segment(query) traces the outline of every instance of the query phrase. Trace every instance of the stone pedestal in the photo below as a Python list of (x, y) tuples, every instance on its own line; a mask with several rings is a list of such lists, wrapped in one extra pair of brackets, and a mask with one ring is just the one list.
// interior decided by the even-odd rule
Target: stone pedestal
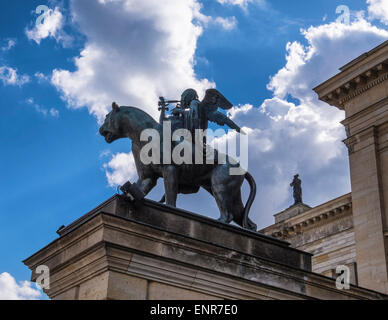
[(46, 292), (50, 298), (59, 300), (77, 299), (81, 300), (92, 299), (172, 299), (177, 300), (192, 299), (380, 299), (386, 296), (354, 286), (347, 290), (337, 290), (334, 280), (311, 272), (311, 255), (292, 248), (286, 242), (226, 224), (181, 210), (173, 208), (148, 200), (132, 203), (115, 196), (59, 232), (60, 237), (23, 262), (32, 270), (32, 281), (37, 280), (36, 268), (41, 265), (49, 266), (50, 273), (50, 288)]

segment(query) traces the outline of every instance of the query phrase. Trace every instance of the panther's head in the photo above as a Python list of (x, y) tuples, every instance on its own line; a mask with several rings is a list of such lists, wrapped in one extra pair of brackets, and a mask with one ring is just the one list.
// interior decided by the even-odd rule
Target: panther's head
[(106, 142), (110, 144), (110, 143), (115, 142), (114, 141), (124, 137), (121, 131), (119, 122), (120, 108), (116, 103), (112, 103), (112, 110), (106, 117), (104, 123), (101, 127), (99, 131), (101, 135), (105, 138)]

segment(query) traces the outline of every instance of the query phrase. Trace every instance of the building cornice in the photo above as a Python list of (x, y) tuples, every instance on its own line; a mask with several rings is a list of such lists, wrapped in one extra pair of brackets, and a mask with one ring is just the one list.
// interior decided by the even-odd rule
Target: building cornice
[(350, 80), (346, 83), (333, 88), (333, 90), (322, 96), (319, 96), (319, 99), (342, 110), (344, 110), (345, 103), (388, 80), (388, 59), (383, 62), (379, 64), (365, 72)]
[(339, 108), (339, 109), (344, 110), (344, 105), (349, 101), (388, 80), (388, 41), (383, 43), (383, 44), (360, 56), (340, 69), (341, 72), (313, 89), (318, 94), (319, 99)]
[(351, 214), (352, 202), (351, 197), (351, 193), (350, 193), (307, 211), (299, 215), (265, 228), (261, 232), (276, 238), (285, 240), (298, 234), (302, 233), (313, 226), (319, 223), (329, 223), (335, 220)]
[[(347, 95), (342, 98), (339, 98), (338, 103), (342, 106), (348, 101), (360, 95), (374, 87), (380, 84), (388, 79), (388, 73), (383, 73), (379, 78), (372, 80), (366, 85), (352, 91)], [(380, 65), (376, 68), (380, 68), (383, 70), (388, 71), (386, 67), (381, 65)], [(344, 88), (341, 88), (340, 91), (344, 90)]]

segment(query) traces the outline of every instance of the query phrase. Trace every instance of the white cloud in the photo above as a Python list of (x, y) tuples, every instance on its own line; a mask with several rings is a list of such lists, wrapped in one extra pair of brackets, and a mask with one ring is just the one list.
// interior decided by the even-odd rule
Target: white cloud
[(34, 99), (31, 97), (26, 100), (26, 103), (30, 105), (39, 113), (44, 114), (42, 115), (47, 116), (49, 115), (54, 118), (58, 118), (59, 116), (59, 112), (57, 109), (53, 108), (48, 109), (40, 106), (39, 104), (35, 103)]
[[(195, 88), (200, 93), (215, 85), (206, 79), (198, 79), (194, 71), (196, 45), (198, 37), (202, 34), (204, 26), (217, 25), (228, 31), (236, 27), (237, 21), (235, 17), (226, 18), (205, 16), (201, 12), (201, 4), (196, 0), (170, 0), (161, 2), (156, 0), (134, 1), (130, 0), (100, 1), (83, 0), (71, 2), (71, 10), (74, 21), (87, 39), (86, 43), (79, 57), (75, 58), (76, 71), (54, 70), (51, 80), (71, 108), (87, 108), (100, 122), (109, 110), (112, 101), (116, 101), (122, 105), (133, 105), (141, 108), (156, 118), (159, 114), (157, 104), (160, 95), (172, 98), (179, 98), (183, 90), (189, 87)], [(104, 166), (110, 186), (121, 184), (136, 175), (132, 154), (117, 154)], [(46, 79), (43, 74), (37, 72), (36, 77), (41, 80)]]
[(31, 283), (27, 281), (17, 283), (13, 277), (8, 273), (0, 273), (0, 300), (35, 300), (41, 298), (41, 292), (38, 290), (31, 287)]
[(4, 85), (8, 85), (21, 86), (29, 82), (30, 80), (29, 76), (27, 75), (19, 75), (17, 69), (12, 68), (12, 67), (5, 66), (1, 66), (0, 69), (0, 79), (3, 83)]
[(71, 1), (71, 10), (75, 22), (79, 25), (79, 29), (87, 38), (86, 44), (79, 57), (75, 58), (76, 71), (54, 70), (51, 81), (61, 92), (68, 105), (74, 108), (88, 107), (89, 111), (101, 121), (109, 109), (113, 100), (122, 105), (132, 105), (142, 108), (153, 116), (158, 118), (157, 102), (160, 95), (172, 98), (178, 98), (183, 90), (188, 87), (196, 88), (200, 93), (214, 85), (206, 79), (198, 79), (194, 71), (194, 57), (198, 38), (203, 30), (201, 23), (210, 23), (209, 19), (200, 12), (201, 7), (197, 0), (168, 0), (164, 1), (154, 0), (135, 1), (131, 0), (103, 1), (83, 0), (85, 1)]
[(16, 40), (14, 39), (7, 39), (6, 41), (6, 45), (1, 48), (2, 51), (8, 51), (12, 49), (16, 44)]
[(120, 185), (122, 185), (128, 181), (134, 182), (137, 177), (137, 173), (133, 155), (132, 152), (128, 154), (124, 153), (119, 153), (114, 155), (109, 163), (105, 164), (104, 167), (108, 181), (109, 185), (113, 187)]
[[(249, 169), (257, 180), (259, 190), (257, 199), (253, 207), (252, 218), (262, 226), (273, 223), (272, 215), (292, 204), (290, 182), (294, 174), (300, 172), (303, 181), (304, 199), (309, 205), (316, 205), (350, 191), (350, 183), (347, 151), (342, 141), (346, 135), (340, 122), (344, 117), (343, 112), (318, 100), (312, 88), (337, 73), (339, 67), (386, 40), (388, 31), (376, 27), (361, 18), (348, 25), (336, 23), (327, 24), (302, 30), (307, 45), (297, 42), (291, 42), (287, 44), (286, 64), (270, 80), (268, 87), (274, 94), (273, 98), (264, 101), (259, 109), (247, 104), (236, 108), (230, 113), (236, 123), (252, 128), (250, 136)], [(266, 147), (265, 138), (271, 143)]]
[(66, 44), (71, 40), (62, 30), (64, 23), (64, 17), (61, 12), (59, 7), (55, 7), (55, 9), (50, 9), (43, 13), (43, 22), (37, 25), (35, 23), (33, 29), (26, 29), (26, 34), (29, 39), (34, 41), (38, 44), (40, 44), (41, 40), (48, 38), (54, 38), (57, 42), (61, 41)]
[(58, 110), (54, 108), (50, 108), (49, 113), (52, 117), (57, 118), (59, 117), (59, 112)]
[[(273, 97), (264, 101), (260, 109), (249, 104), (234, 108), (230, 113), (234, 120), (250, 133), (249, 169), (257, 180), (259, 192), (251, 213), (253, 220), (262, 227), (273, 222), (273, 215), (292, 203), (289, 184), (294, 174), (299, 172), (303, 178), (304, 198), (309, 205), (316, 205), (350, 191), (350, 184), (347, 151), (341, 140), (345, 137), (344, 130), (340, 122), (344, 117), (343, 112), (318, 100), (312, 88), (337, 73), (339, 67), (382, 42), (388, 37), (388, 32), (370, 24), (358, 14), (350, 26), (336, 22), (301, 30), (305, 39), (304, 43), (295, 41), (287, 44), (286, 64), (270, 80), (267, 88), (273, 92)], [(202, 97), (203, 90), (213, 85), (206, 79), (197, 79), (193, 69), (197, 40), (206, 25), (213, 23), (218, 19), (201, 15), (199, 2), (192, 0), (167, 0), (168, 3), (152, 0), (134, 3), (130, 0), (72, 1), (72, 13), (87, 41), (83, 50), (75, 60), (76, 71), (58, 70), (53, 71), (52, 81), (62, 93), (64, 99), (74, 108), (88, 107), (89, 111), (101, 120), (114, 100), (123, 105), (135, 105), (156, 117), (158, 113), (156, 104), (159, 94), (176, 99), (186, 87), (195, 87)], [(104, 166), (109, 184), (113, 186), (135, 180), (137, 176), (132, 154), (119, 153), (113, 156), (110, 162)], [(198, 212), (198, 202), (207, 206), (215, 202), (205, 193), (187, 198), (185, 209)], [(218, 0), (224, 4), (247, 5), (250, 1), (238, 1)], [(247, 194), (246, 186), (243, 193)]]
[(50, 81), (50, 77), (47, 76), (40, 72), (36, 72), (34, 75), (36, 79), (37, 77), (38, 82), (49, 81)]
[(371, 20), (376, 19), (380, 20), (384, 24), (388, 25), (388, 0), (367, 0), (369, 17)]
[(243, 10), (247, 10), (249, 4), (254, 3), (255, 3), (261, 7), (265, 7), (266, 3), (266, 1), (264, 0), (217, 0), (217, 2), (223, 5), (233, 5), (240, 6)]
[(199, 12), (197, 12), (195, 16), (196, 19), (205, 27), (207, 27), (211, 25), (219, 26), (225, 30), (229, 31), (229, 30), (235, 29), (238, 23), (237, 18), (233, 16), (224, 18), (222, 17), (216, 17), (208, 16), (204, 15)]
[(291, 94), (296, 98), (305, 101), (315, 97), (315, 93), (311, 90), (315, 85), (338, 72), (339, 67), (378, 44), (384, 41), (388, 36), (388, 31), (373, 26), (364, 19), (359, 19), (348, 25), (340, 23), (332, 23), (310, 28), (301, 31), (308, 43), (307, 47), (296, 41), (287, 44), (287, 63), (271, 80), (268, 86), (269, 89), (274, 91), (275, 96), (282, 98), (287, 94)]
[(226, 30), (230, 30), (234, 29), (237, 25), (237, 20), (234, 16), (232, 17), (226, 18), (218, 17), (214, 19), (214, 23), (219, 24), (222, 28)]

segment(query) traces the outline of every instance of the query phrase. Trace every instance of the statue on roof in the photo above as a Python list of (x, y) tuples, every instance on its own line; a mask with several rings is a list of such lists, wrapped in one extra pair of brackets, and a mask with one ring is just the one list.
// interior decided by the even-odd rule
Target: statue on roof
[(294, 188), (293, 189), (294, 205), (301, 204), (303, 203), (302, 198), (302, 188), (301, 186), (302, 182), (299, 178), (299, 174), (296, 174), (291, 184), (289, 185)]

